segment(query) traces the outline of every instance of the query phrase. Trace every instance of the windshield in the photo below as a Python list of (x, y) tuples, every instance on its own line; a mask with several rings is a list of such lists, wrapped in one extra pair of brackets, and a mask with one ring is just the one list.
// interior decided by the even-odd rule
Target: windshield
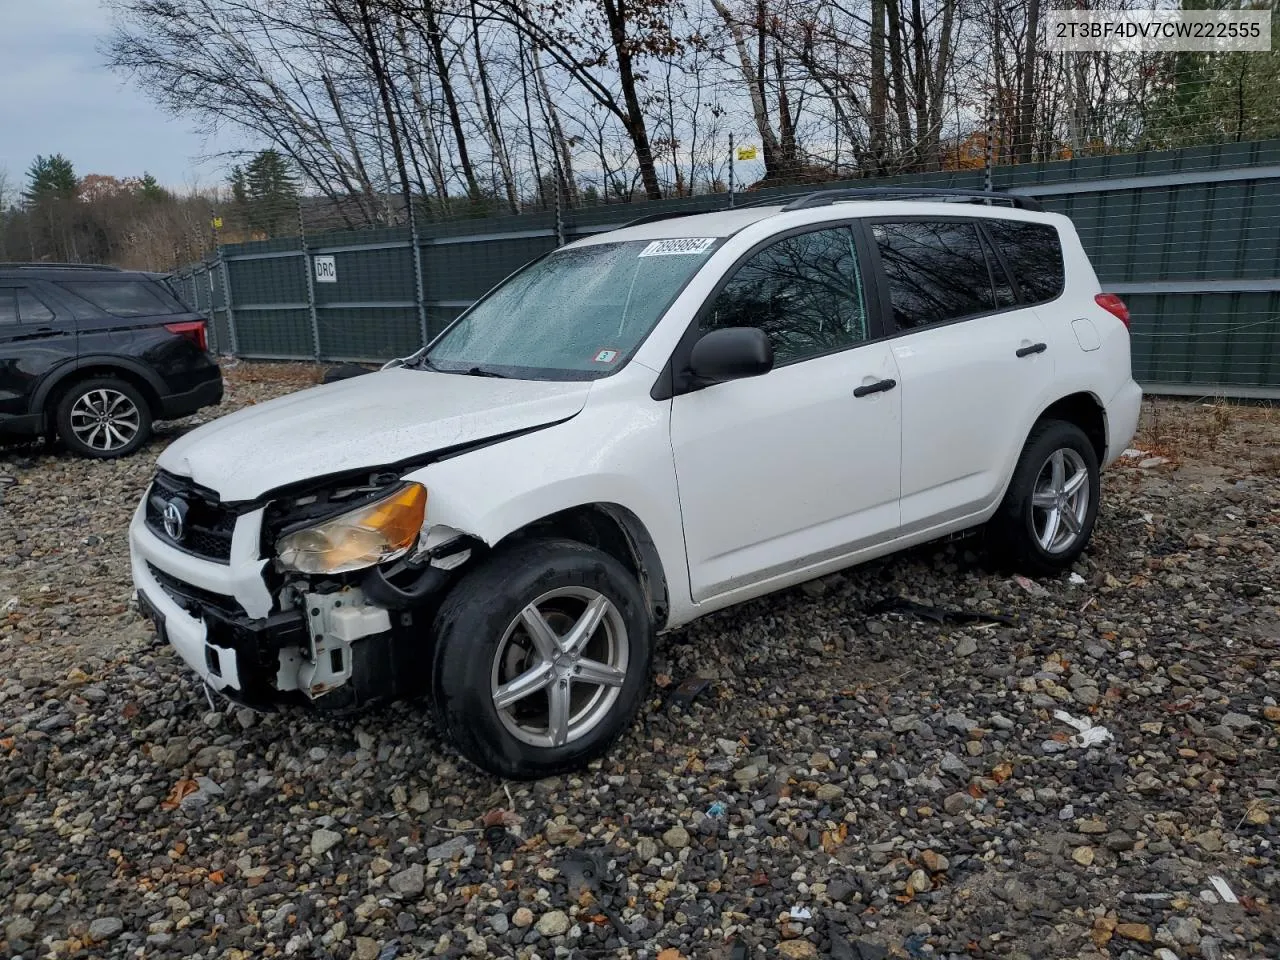
[(642, 342), (683, 287), (705, 261), (719, 241), (713, 237), (607, 243), (558, 251), (518, 273), (469, 310), (425, 355), (425, 365), (441, 371), (531, 379), (587, 380), (606, 376), (620, 368)]

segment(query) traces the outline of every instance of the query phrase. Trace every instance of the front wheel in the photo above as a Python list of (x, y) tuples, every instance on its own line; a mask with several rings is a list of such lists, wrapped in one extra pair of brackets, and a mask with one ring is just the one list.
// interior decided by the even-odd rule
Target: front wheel
[(1036, 423), (1025, 445), (1006, 495), (989, 529), (997, 558), (1033, 574), (1053, 574), (1068, 568), (1083, 552), (1092, 534), (1099, 505), (1100, 487), (1098, 457), (1089, 439), (1079, 427), (1066, 421), (1047, 420)]
[(654, 632), (645, 599), (634, 577), (613, 558), (596, 549), (570, 541), (550, 540), (520, 543), (488, 559), (456, 584), (437, 615), (432, 679), (434, 708), (438, 724), (465, 757), (492, 774), (515, 779), (536, 779), (577, 769), (605, 752), (634, 719), (647, 686)]

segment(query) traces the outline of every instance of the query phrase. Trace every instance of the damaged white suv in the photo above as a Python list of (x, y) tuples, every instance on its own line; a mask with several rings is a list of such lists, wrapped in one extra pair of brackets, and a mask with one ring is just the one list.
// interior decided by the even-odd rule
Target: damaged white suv
[(184, 660), (213, 690), (254, 707), (295, 702), (349, 708), (387, 698), (429, 694), (441, 730), (470, 760), (499, 775), (529, 779), (572, 769), (601, 754), (630, 723), (646, 692), (654, 637), (712, 611), (884, 554), (982, 525), (997, 555), (1031, 573), (1068, 567), (1088, 542), (1099, 506), (1099, 473), (1132, 439), (1142, 395), (1131, 376), (1127, 310), (1102, 290), (1069, 220), (1009, 195), (858, 190), (821, 192), (780, 205), (651, 219), (565, 246), (520, 270), (461, 316), (424, 350), (383, 370), (256, 405), (198, 428), (169, 446), (130, 527), (132, 569), (140, 603)]

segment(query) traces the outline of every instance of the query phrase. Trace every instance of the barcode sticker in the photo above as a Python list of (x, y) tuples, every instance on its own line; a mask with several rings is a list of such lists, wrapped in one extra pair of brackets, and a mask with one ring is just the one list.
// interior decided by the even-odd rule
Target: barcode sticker
[(638, 257), (680, 255), (698, 255), (707, 251), (715, 242), (717, 238), (679, 238), (653, 241), (639, 253)]

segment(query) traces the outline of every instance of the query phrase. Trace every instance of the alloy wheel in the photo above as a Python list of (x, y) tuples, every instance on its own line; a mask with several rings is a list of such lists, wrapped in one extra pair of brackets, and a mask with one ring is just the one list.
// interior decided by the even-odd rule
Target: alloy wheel
[(93, 450), (107, 452), (117, 450), (126, 446), (136, 437), (141, 427), (141, 412), (131, 399), (121, 391), (103, 387), (87, 391), (75, 401), (70, 412), (70, 426), (77, 438)]
[(502, 724), (514, 736), (527, 744), (546, 748), (559, 747), (584, 737), (611, 712), (627, 676), (629, 649), (627, 630), (621, 613), (609, 598), (592, 588), (568, 587), (546, 592), (525, 606), (505, 631), (495, 653), (491, 674), (491, 695)]
[(1090, 488), (1088, 467), (1079, 452), (1065, 446), (1053, 452), (1044, 463), (1037, 475), (1031, 502), (1033, 530), (1040, 547), (1049, 554), (1061, 554), (1072, 548), (1083, 533), (1090, 504)]

